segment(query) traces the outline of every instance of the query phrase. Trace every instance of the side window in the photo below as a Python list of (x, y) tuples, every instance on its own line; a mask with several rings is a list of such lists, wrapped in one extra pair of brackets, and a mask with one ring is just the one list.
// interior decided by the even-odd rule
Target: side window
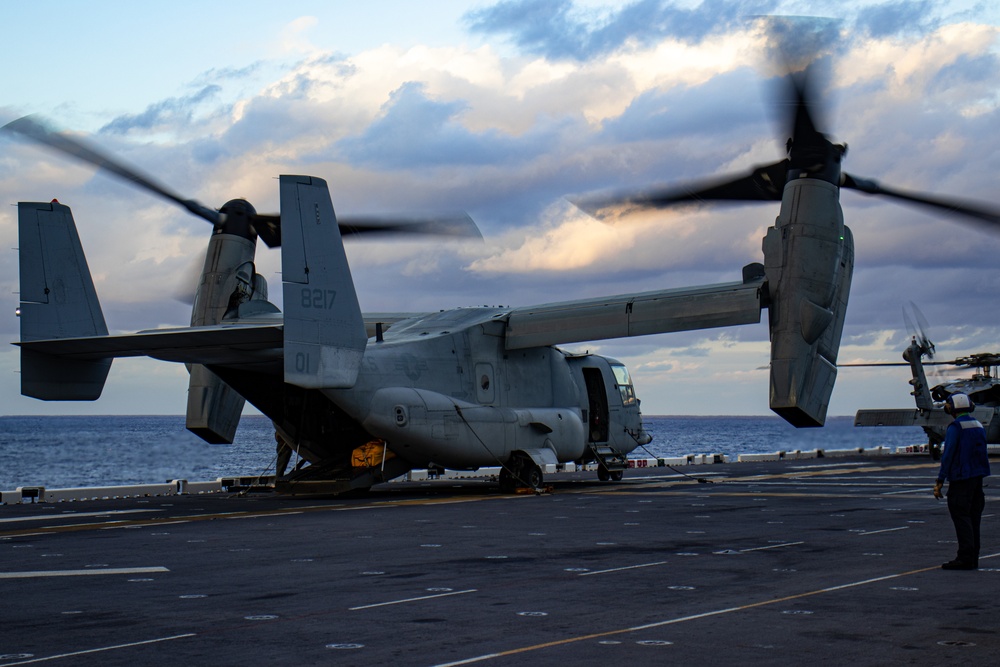
[(623, 365), (611, 365), (615, 378), (615, 380), (621, 396), (622, 403), (625, 407), (636, 403), (634, 388), (627, 368)]

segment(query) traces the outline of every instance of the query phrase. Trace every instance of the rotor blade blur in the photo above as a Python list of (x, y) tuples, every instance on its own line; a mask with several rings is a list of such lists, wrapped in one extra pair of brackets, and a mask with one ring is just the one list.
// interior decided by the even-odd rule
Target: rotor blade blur
[[(404, 234), (467, 237), (482, 239), (482, 234), (469, 215), (463, 213), (448, 216), (406, 219), (387, 216), (338, 216), (338, 224), (340, 232), (343, 237)], [(272, 248), (281, 246), (280, 214), (255, 214), (252, 219), (252, 223), (259, 238)]]
[(437, 217), (419, 218), (400, 218), (393, 216), (338, 216), (338, 222), (342, 236), (358, 236), (404, 234), (460, 237), (482, 239), (482, 235), (478, 227), (469, 215), (463, 213)]
[(856, 190), (867, 194), (887, 196), (931, 208), (939, 212), (960, 214), (976, 221), (989, 224), (994, 231), (1000, 223), (1000, 209), (991, 207), (987, 205), (949, 198), (916, 194), (885, 187), (873, 180), (860, 178), (844, 173), (842, 179), (841, 187)]
[(895, 366), (905, 366), (909, 368), (910, 364), (905, 362), (867, 362), (865, 363), (838, 363), (836, 367), (872, 367)]
[(815, 95), (812, 89), (813, 85), (808, 68), (802, 72), (790, 74), (788, 76), (793, 92), (795, 110), (792, 131), (792, 136), (798, 140), (804, 137), (814, 138), (818, 135), (822, 136), (817, 129), (811, 108), (816, 104)]
[[(908, 367), (912, 364), (905, 362), (867, 362), (865, 363), (838, 363), (837, 367), (871, 367), (894, 366), (904, 366)], [(922, 362), (921, 366), (960, 366), (967, 365), (961, 359), (946, 361), (928, 361)]]
[[(921, 337), (929, 342), (930, 342), (929, 333), (929, 325), (928, 321), (920, 309), (915, 302), (910, 301), (909, 304), (918, 328)], [(933, 349), (933, 343), (929, 345)]]
[(836, 184), (840, 179), (840, 165), (847, 146), (833, 143), (817, 126), (816, 117), (822, 116), (826, 103), (818, 93), (816, 64), (812, 63), (802, 71), (790, 73), (785, 77), (790, 95), (789, 106), (793, 108), (790, 123), (790, 135), (786, 143), (789, 159), (788, 169), (795, 178), (815, 178)]
[(79, 139), (71, 138), (66, 134), (55, 131), (35, 120), (33, 116), (26, 116), (10, 122), (0, 129), (14, 133), (95, 166), (156, 195), (180, 205), (192, 213), (214, 224), (218, 223), (220, 219), (219, 213), (202, 205), (198, 201), (185, 199), (146, 176), (140, 173), (137, 169), (126, 166)]
[(174, 299), (179, 302), (189, 306), (193, 306), (202, 276), (204, 261), (204, 257), (196, 255), (190, 258), (187, 264), (181, 272), (175, 284), (171, 294)]
[(270, 248), (275, 248), (281, 246), (281, 238), (280, 215), (276, 214), (256, 214), (251, 217), (251, 222), (258, 237)]
[(622, 193), (584, 197), (571, 200), (573, 204), (585, 212), (599, 219), (628, 214), (634, 211), (665, 208), (677, 205), (694, 204), (716, 201), (780, 201), (786, 180), (789, 161), (786, 159), (773, 164), (756, 167), (748, 175), (732, 179), (710, 181), (692, 185), (649, 190), (630, 193)]

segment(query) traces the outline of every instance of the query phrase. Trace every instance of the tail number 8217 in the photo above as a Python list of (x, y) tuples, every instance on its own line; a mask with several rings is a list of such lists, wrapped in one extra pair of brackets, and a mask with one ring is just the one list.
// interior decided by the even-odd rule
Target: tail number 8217
[(301, 292), (301, 307), (305, 309), (329, 309), (333, 307), (337, 293), (336, 290), (313, 288), (303, 288)]

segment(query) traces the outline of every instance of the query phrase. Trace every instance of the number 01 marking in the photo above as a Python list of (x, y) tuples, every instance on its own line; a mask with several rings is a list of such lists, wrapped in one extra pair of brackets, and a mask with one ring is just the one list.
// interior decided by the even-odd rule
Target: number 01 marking
[(301, 294), (301, 307), (305, 309), (329, 309), (333, 307), (336, 296), (336, 290), (313, 288), (303, 288)]
[(295, 354), (295, 370), (299, 373), (308, 373), (310, 370), (310, 353), (299, 352)]

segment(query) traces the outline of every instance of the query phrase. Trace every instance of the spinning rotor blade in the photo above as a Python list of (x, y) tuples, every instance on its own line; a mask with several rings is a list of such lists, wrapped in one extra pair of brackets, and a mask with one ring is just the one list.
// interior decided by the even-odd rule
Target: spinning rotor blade
[(867, 194), (887, 196), (948, 213), (953, 213), (968, 217), (980, 223), (987, 223), (991, 229), (996, 230), (1000, 222), (1000, 209), (976, 203), (955, 199), (910, 193), (901, 190), (888, 188), (883, 186), (874, 180), (860, 178), (844, 173), (842, 177), (841, 187), (855, 190)]
[(569, 200), (576, 206), (599, 220), (618, 214), (644, 209), (658, 209), (676, 205), (703, 203), (711, 201), (780, 201), (787, 177), (790, 160), (786, 159), (776, 163), (757, 167), (745, 176), (725, 180), (705, 182), (688, 186), (656, 188), (640, 192), (593, 196)]
[(903, 317), (907, 330), (917, 342), (921, 349), (921, 354), (927, 356), (928, 359), (933, 359), (935, 351), (935, 345), (930, 339), (928, 334), (929, 326), (925, 317), (915, 303), (911, 301), (909, 304), (913, 317), (917, 322), (916, 327), (909, 316), (905, 305), (902, 310)]
[(281, 243), (280, 215), (276, 214), (254, 214), (252, 217), (252, 224), (258, 236), (268, 247), (273, 248), (279, 247)]
[[(979, 353), (946, 361), (930, 361), (921, 363), (924, 366), (945, 366), (977, 368), (1000, 365), (1000, 354), (988, 353)], [(906, 362), (864, 362), (860, 363), (850, 363), (836, 364), (840, 367), (871, 367), (894, 366), (911, 366)]]
[(151, 178), (140, 173), (137, 169), (126, 166), (79, 139), (72, 138), (64, 133), (57, 132), (36, 121), (33, 116), (25, 116), (7, 124), (0, 129), (20, 135), (95, 166), (167, 200), (180, 205), (195, 215), (215, 224), (220, 223), (221, 217), (218, 211), (208, 208), (194, 200), (186, 199), (157, 183)]
[(790, 137), (786, 144), (788, 157), (778, 162), (756, 167), (745, 175), (678, 187), (655, 188), (647, 191), (580, 198), (572, 201), (576, 206), (596, 217), (603, 218), (636, 210), (665, 208), (669, 206), (714, 201), (780, 201), (788, 179), (802, 177), (819, 178), (832, 182), (839, 180), (839, 165), (846, 148), (833, 143), (817, 129), (813, 111), (821, 107), (815, 100), (813, 77), (808, 66), (804, 71), (786, 74), (788, 98), (784, 105), (792, 110), (788, 122)]
[(391, 216), (337, 216), (341, 234), (345, 236), (352, 235), (362, 236), (394, 234), (412, 234), (442, 236), (467, 237), (482, 239), (482, 235), (476, 224), (468, 214), (460, 213), (438, 217), (416, 218), (402, 218)]
[(993, 367), (1000, 365), (1000, 354), (994, 353), (976, 353), (964, 357), (960, 357), (954, 360), (954, 365), (962, 367), (984, 368)]
[[(161, 198), (181, 206), (193, 214), (217, 226), (225, 224), (226, 214), (207, 207), (192, 199), (186, 199), (158, 183), (135, 168), (127, 166), (81, 140), (51, 129), (31, 116), (26, 116), (9, 123), (0, 129), (25, 137), (104, 170)], [(360, 217), (356, 218), (344, 217), (340, 219), (340, 231), (343, 236), (356, 236), (372, 234), (422, 234), (448, 236), (482, 237), (478, 228), (467, 214), (456, 214), (437, 218)], [(281, 245), (280, 214), (247, 213), (248, 221), (259, 238), (271, 248)]]
[[(621, 216), (641, 210), (666, 208), (670, 206), (717, 201), (780, 201), (788, 180), (805, 177), (825, 180), (838, 186), (871, 195), (881, 195), (943, 213), (954, 214), (996, 230), (1000, 227), (1000, 207), (958, 199), (905, 191), (884, 186), (872, 179), (861, 178), (840, 171), (840, 163), (846, 152), (846, 145), (834, 144), (818, 127), (817, 119), (823, 116), (825, 105), (817, 92), (819, 73), (825, 63), (818, 46), (812, 51), (810, 21), (778, 19), (772, 25), (772, 37), (783, 61), (785, 93), (778, 103), (788, 111), (787, 159), (771, 164), (756, 167), (748, 174), (681, 186), (657, 187), (645, 190), (581, 197), (570, 201), (582, 210), (599, 219)], [(821, 22), (814, 26), (823, 30), (825, 24)]]
[[(338, 227), (342, 237), (366, 237), (372, 235), (389, 235), (406, 234), (482, 238), (479, 228), (468, 214), (462, 213), (436, 218), (401, 218), (393, 216), (338, 216)], [(281, 242), (280, 214), (255, 214), (252, 219), (255, 230), (260, 238), (270, 247), (279, 247)]]
[[(837, 364), (838, 367), (872, 367), (895, 366), (904, 366), (909, 368), (910, 364), (906, 362), (865, 362), (861, 363), (849, 363)], [(964, 365), (960, 360), (942, 361), (937, 361), (923, 362), (922, 366), (960, 366)]]

